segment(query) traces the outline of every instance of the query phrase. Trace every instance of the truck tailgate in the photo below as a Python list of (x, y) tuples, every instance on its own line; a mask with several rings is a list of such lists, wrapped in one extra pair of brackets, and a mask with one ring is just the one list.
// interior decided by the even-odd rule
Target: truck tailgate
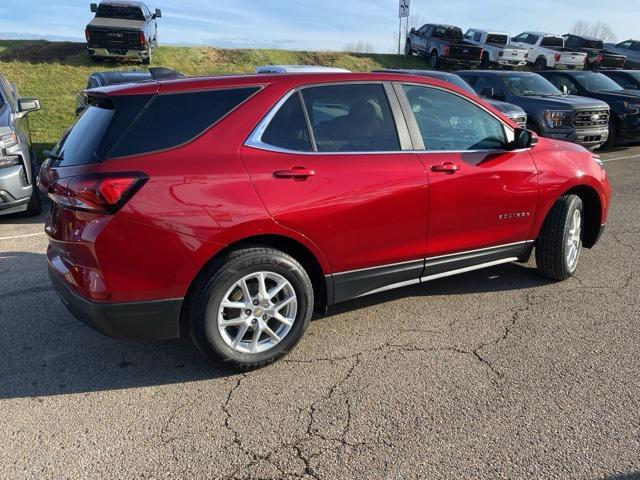
[(504, 48), (502, 58), (505, 60), (517, 60), (524, 61), (528, 52), (526, 50), (513, 48)]
[(566, 51), (568, 52), (561, 52), (560, 59), (558, 63), (564, 65), (575, 66), (579, 66), (584, 65), (587, 54), (578, 52), (572, 52)]
[(480, 60), (483, 49), (482, 47), (470, 44), (462, 43), (463, 44), (451, 43), (449, 46), (449, 54), (446, 58), (461, 60)]

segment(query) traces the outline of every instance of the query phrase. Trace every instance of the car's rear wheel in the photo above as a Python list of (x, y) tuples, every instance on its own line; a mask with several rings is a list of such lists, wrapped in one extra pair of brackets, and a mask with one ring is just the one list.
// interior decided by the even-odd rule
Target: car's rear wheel
[(544, 223), (539, 237), (536, 243), (536, 262), (538, 271), (543, 277), (560, 281), (570, 277), (576, 272), (582, 247), (583, 217), (583, 201), (576, 195), (566, 195), (557, 200), (548, 215)]
[(255, 247), (236, 250), (211, 265), (194, 286), (192, 297), (188, 300), (187, 311), (190, 332), (194, 342), (205, 356), (215, 362), (221, 362), (243, 369), (257, 368), (276, 360), (291, 351), (306, 331), (313, 312), (314, 294), (310, 279), (303, 267), (292, 257), (278, 250), (270, 248)]
[(541, 57), (536, 60), (534, 64), (534, 69), (539, 71), (546, 70), (547, 68), (547, 63), (546, 59)]
[(436, 69), (438, 68), (440, 63), (439, 58), (438, 52), (434, 50), (430, 55), (429, 58), (429, 64), (432, 69)]

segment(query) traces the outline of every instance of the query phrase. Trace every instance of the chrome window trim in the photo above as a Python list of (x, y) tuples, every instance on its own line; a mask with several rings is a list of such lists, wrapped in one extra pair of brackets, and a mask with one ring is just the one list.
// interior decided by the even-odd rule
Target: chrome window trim
[[(383, 86), (389, 82), (381, 81), (348, 81), (326, 82), (300, 86), (289, 91), (274, 105), (257, 125), (244, 143), (244, 146), (270, 152), (277, 153), (299, 155), (318, 155), (322, 156), (333, 155), (391, 155), (416, 153), (425, 154), (439, 154), (448, 153), (452, 154), (475, 153), (485, 153), (489, 154), (500, 153), (515, 153), (525, 151), (530, 149), (509, 150), (493, 149), (467, 150), (428, 150), (417, 148), (404, 150), (380, 151), (332, 152), (308, 151), (298, 151), (272, 145), (262, 141), (262, 136), (277, 113), (291, 96), (308, 88), (338, 85), (379, 84)], [(514, 129), (500, 118), (485, 107), (462, 95), (442, 87), (410, 82), (390, 82), (394, 85), (412, 85), (437, 89), (457, 96), (471, 103), (484, 111), (500, 122), (503, 127), (514, 133)], [(404, 119), (409, 130), (411, 130), (406, 115)], [(402, 139), (398, 131), (400, 147), (402, 149)], [(303, 101), (303, 110), (307, 110)], [(392, 99), (388, 98), (391, 107)], [(398, 98), (398, 102), (402, 103), (402, 99)], [(391, 114), (395, 116), (393, 110)]]

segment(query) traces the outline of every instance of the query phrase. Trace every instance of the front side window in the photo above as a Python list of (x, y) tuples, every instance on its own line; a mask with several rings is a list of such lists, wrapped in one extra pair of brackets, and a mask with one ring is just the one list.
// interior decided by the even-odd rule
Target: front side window
[(475, 90), (478, 95), (486, 96), (490, 97), (490, 90), (493, 90), (493, 96), (501, 96), (502, 92), (496, 80), (492, 78), (486, 77), (479, 77), (476, 82), (474, 86)]
[(566, 87), (567, 92), (574, 95), (579, 93), (579, 90), (576, 84), (569, 78), (563, 75), (551, 75), (551, 82), (561, 91)]
[(507, 140), (504, 128), (500, 121), (478, 106), (460, 96), (438, 89), (427, 87), (411, 85), (402, 85), (406, 94), (422, 136), (426, 150), (437, 151), (462, 151), (499, 149), (505, 147)]
[(540, 46), (546, 48), (553, 48), (551, 49), (559, 48), (563, 48), (564, 46), (564, 39), (561, 37), (545, 37), (542, 41)]
[(380, 152), (401, 150), (395, 123), (384, 88), (381, 84), (348, 84), (304, 88), (302, 92), (318, 152)]

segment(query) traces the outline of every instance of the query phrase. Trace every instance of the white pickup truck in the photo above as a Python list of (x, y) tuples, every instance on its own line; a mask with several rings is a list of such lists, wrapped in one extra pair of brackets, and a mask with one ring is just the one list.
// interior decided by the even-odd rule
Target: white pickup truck
[(468, 42), (477, 45), (482, 46), (484, 50), (480, 66), (484, 69), (488, 69), (491, 64), (495, 64), (508, 67), (519, 66), (523, 66), (527, 64), (528, 49), (509, 45), (509, 34), (504, 32), (482, 30), (478, 29), (469, 29), (463, 38)]
[(584, 69), (587, 56), (587, 53), (572, 51), (569, 49), (565, 48), (565, 39), (559, 35), (537, 32), (525, 32), (512, 39), (512, 45), (519, 47), (526, 48), (529, 54), (527, 60), (528, 63), (533, 64), (536, 70), (544, 70), (548, 68), (555, 69)]

